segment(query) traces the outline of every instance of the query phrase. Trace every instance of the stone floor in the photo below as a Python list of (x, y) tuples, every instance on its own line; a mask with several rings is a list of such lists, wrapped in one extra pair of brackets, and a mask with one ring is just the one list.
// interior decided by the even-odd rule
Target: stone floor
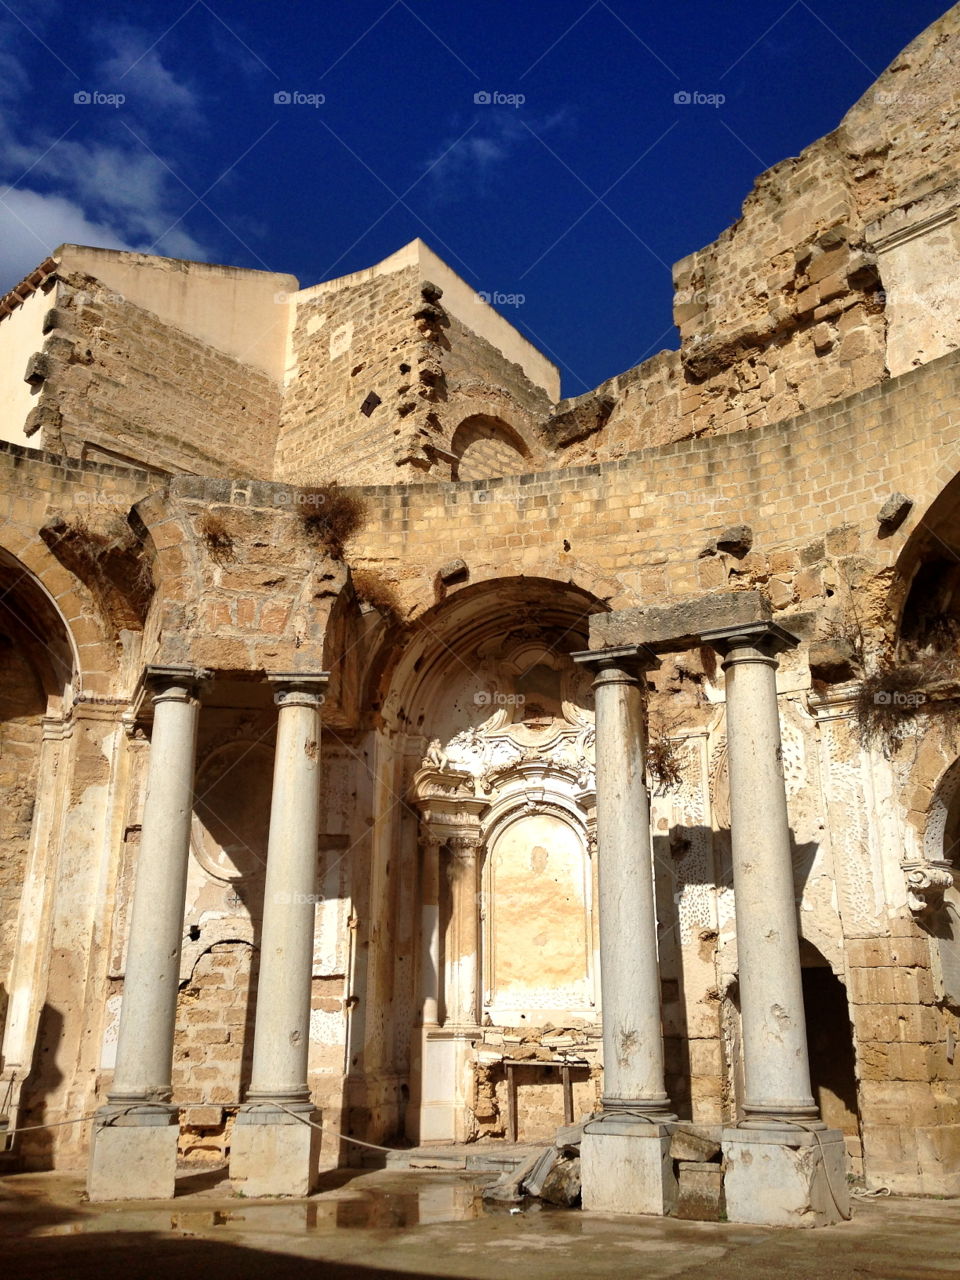
[(734, 1225), (623, 1218), (534, 1207), (519, 1213), (482, 1206), (477, 1191), (494, 1175), (389, 1169), (372, 1172), (345, 1170), (327, 1176), (320, 1193), (306, 1201), (252, 1202), (232, 1194), (222, 1173), (197, 1174), (183, 1181), (183, 1192), (174, 1201), (91, 1206), (85, 1202), (80, 1178), (61, 1174), (19, 1174), (0, 1179), (0, 1271), (37, 1280), (188, 1280), (195, 1276), (245, 1280), (297, 1277), (301, 1280), (374, 1280), (378, 1277), (475, 1277), (493, 1280), (624, 1277), (738, 1280), (918, 1280), (960, 1274), (960, 1200), (889, 1199), (857, 1202), (851, 1223), (815, 1231), (783, 1231)]

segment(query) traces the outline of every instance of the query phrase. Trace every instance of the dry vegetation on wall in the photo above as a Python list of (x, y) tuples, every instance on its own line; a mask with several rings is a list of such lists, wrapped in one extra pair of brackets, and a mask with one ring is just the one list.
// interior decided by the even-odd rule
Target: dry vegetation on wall
[(957, 659), (936, 654), (921, 654), (906, 661), (886, 654), (876, 668), (861, 680), (854, 703), (854, 716), (862, 745), (879, 747), (887, 754), (895, 754), (907, 739), (918, 735), (933, 716), (953, 709), (954, 701), (936, 696), (943, 686), (956, 680), (958, 668)]
[(121, 511), (107, 510), (94, 519), (79, 514), (69, 518), (57, 515), (39, 530), (43, 540), (63, 566), (76, 575), (98, 599), (104, 611), (118, 629), (140, 630), (145, 620), (154, 589), (150, 558), (143, 543)]
[(357, 495), (344, 489), (335, 482), (303, 486), (297, 492), (297, 513), (302, 528), (309, 539), (319, 545), (326, 554), (336, 559), (343, 559), (345, 545), (365, 524), (367, 513), (365, 501)]
[(198, 520), (198, 532), (211, 558), (219, 565), (235, 559), (234, 540), (223, 518), (211, 512), (207, 512)]
[(401, 621), (402, 611), (401, 602), (397, 592), (395, 583), (377, 570), (372, 568), (352, 569), (351, 577), (354, 589), (358, 600), (371, 606), (379, 611), (388, 621), (397, 622)]
[(656, 794), (663, 795), (679, 786), (682, 779), (682, 763), (679, 752), (679, 743), (670, 737), (665, 726), (651, 726), (647, 743), (646, 764), (648, 775)]

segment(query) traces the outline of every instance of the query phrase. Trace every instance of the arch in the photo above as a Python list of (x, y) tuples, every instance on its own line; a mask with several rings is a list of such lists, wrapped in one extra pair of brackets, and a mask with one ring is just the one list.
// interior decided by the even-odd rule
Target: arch
[(80, 659), (77, 645), (57, 602), (39, 579), (24, 563), (0, 546), (0, 634), (6, 635), (22, 652), (52, 705), (52, 709), (60, 709), (70, 692), (80, 668)]
[(451, 480), (476, 480), (520, 473), (533, 467), (531, 452), (521, 434), (501, 418), (485, 414), (474, 414), (462, 420), (453, 433), (451, 440), (450, 451), (454, 458), (451, 471)]
[(960, 759), (956, 759), (943, 773), (935, 788), (924, 827), (923, 842), (924, 859), (929, 862), (951, 862), (960, 869), (960, 848), (957, 843), (960, 838)]
[(38, 659), (45, 654), (44, 684), (49, 696), (61, 707), (71, 686), (75, 698), (112, 694), (119, 672), (119, 645), (93, 597), (82, 583), (61, 566), (35, 532), (9, 522), (0, 524), (0, 617), (11, 625), (18, 624), (25, 638), (33, 642)]
[(564, 654), (587, 647), (589, 616), (608, 610), (607, 602), (576, 582), (537, 577), (502, 577), (491, 572), (491, 577), (461, 587), (446, 598), (426, 609), (412, 622), (412, 634), (405, 647), (384, 643), (368, 669), (364, 704), (378, 707), (388, 725), (416, 732), (422, 719), (421, 708), (438, 695), (451, 667), (461, 675), (476, 675), (476, 693), (482, 690), (482, 659), (473, 667), (459, 655), (469, 650), (477, 654), (486, 642), (503, 644), (512, 636), (546, 639), (548, 645)]
[[(893, 579), (887, 599), (891, 638), (921, 648), (938, 641), (935, 613), (949, 617), (960, 625), (960, 471), (951, 476), (919, 517), (895, 562)], [(947, 574), (940, 573), (941, 567), (946, 568)]]

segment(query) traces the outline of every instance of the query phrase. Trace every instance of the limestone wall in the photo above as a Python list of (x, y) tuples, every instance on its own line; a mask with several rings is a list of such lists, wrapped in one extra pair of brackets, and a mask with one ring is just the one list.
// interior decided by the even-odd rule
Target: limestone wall
[(277, 478), (292, 483), (313, 479), (336, 479), (351, 483), (395, 483), (423, 474), (442, 479), (450, 477), (452, 438), (461, 421), (477, 413), (504, 419), (543, 460), (533, 427), (547, 413), (556, 390), (556, 370), (418, 241), (373, 268), (296, 294), (276, 465)]
[(40, 395), (27, 423), (28, 435), (38, 430), (44, 448), (89, 460), (152, 466), (162, 471), (206, 471), (257, 476), (270, 474), (280, 395), (279, 383), (262, 371), (212, 347), (85, 274), (62, 274), (54, 305), (44, 323), (46, 339), (35, 365)]

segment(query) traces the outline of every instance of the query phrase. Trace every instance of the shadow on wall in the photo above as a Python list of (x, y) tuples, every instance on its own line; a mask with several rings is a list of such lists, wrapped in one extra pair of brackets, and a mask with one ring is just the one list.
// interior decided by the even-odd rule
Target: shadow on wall
[[(64, 1017), (57, 1009), (45, 1003), (40, 1014), (34, 1059), (31, 1069), (23, 1084), (20, 1109), (17, 1119), (18, 1127), (26, 1128), (61, 1119), (58, 1115), (48, 1116), (47, 1097), (56, 1094), (65, 1079), (57, 1064), (57, 1052), (64, 1035)], [(34, 1170), (53, 1169), (54, 1162), (55, 1139), (58, 1131), (54, 1129), (41, 1129), (26, 1135), (20, 1140), (20, 1151), (25, 1167)]]
[[(716, 1123), (737, 1118), (743, 1093), (740, 1054), (740, 1017), (738, 983), (727, 978), (727, 988), (718, 963), (718, 919), (712, 896), (716, 890), (733, 888), (730, 830), (678, 825), (653, 839), (667, 1091), (681, 1119), (695, 1118), (702, 1123)], [(791, 846), (798, 903), (820, 848), (816, 842), (797, 843), (791, 830)], [(691, 1025), (691, 1000), (697, 1001), (695, 1025)], [(848, 1025), (846, 1042), (852, 1055), (852, 1036)]]

